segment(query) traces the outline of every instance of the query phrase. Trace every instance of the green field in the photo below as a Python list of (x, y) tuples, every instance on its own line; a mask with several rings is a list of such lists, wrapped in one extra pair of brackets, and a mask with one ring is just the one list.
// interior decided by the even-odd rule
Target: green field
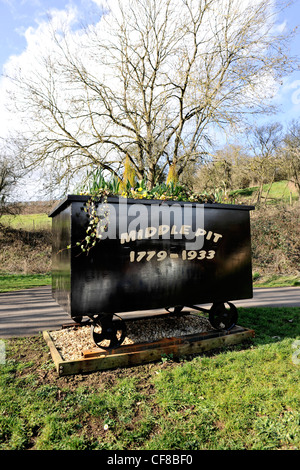
[(253, 286), (258, 288), (259, 287), (263, 288), (280, 287), (293, 287), (300, 286), (300, 275), (285, 276), (287, 275), (277, 275), (275, 274), (263, 276), (256, 276), (257, 273), (253, 273)]
[(50, 229), (52, 224), (51, 218), (49, 218), (47, 214), (40, 213), (42, 214), (28, 214), (6, 215), (2, 215), (0, 218), (0, 223), (6, 226), (17, 229), (29, 230), (29, 231), (33, 230)]
[[(288, 181), (284, 181), (275, 182), (271, 185), (266, 183), (263, 187), (262, 198), (263, 202), (267, 196), (267, 204), (286, 203), (290, 204), (299, 200), (299, 195), (296, 189), (290, 189)], [(258, 186), (257, 186), (231, 191), (230, 194), (234, 199), (236, 198), (237, 200), (241, 198), (245, 201), (253, 202), (255, 201), (255, 197), (258, 191)]]
[(0, 292), (7, 292), (25, 289), (31, 288), (39, 286), (50, 285), (51, 283), (51, 273), (45, 274), (27, 274), (29, 275), (21, 274), (14, 274), (0, 273)]
[[(51, 273), (41, 274), (20, 274), (0, 273), (0, 292), (7, 292), (31, 288), (39, 286), (51, 285)], [(271, 276), (260, 277), (256, 279), (255, 275), (253, 283), (254, 287), (259, 287), (263, 288), (272, 287), (277, 287), (300, 286), (300, 276), (291, 276), (269, 275)]]
[(293, 201), (297, 201), (299, 199), (299, 195), (295, 189), (291, 190), (288, 186), (288, 181), (280, 181), (272, 184), (271, 187), (268, 184), (264, 185), (262, 194), (264, 198), (266, 196), (269, 189), (270, 187), (270, 190), (268, 196), (269, 199), (274, 200), (288, 202), (291, 200)]

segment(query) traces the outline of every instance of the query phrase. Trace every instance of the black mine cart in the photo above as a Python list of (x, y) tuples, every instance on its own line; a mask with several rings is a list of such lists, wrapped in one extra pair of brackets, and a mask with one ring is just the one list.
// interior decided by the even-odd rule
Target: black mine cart
[[(203, 310), (199, 305), (212, 304), (209, 310), (209, 320), (214, 328), (230, 329), (237, 321), (237, 310), (232, 301), (252, 298), (252, 281), (250, 225), (250, 214), (251, 206), (219, 204), (203, 204), (187, 202), (129, 199), (109, 197), (104, 202), (92, 203), (88, 196), (69, 195), (55, 207), (51, 213), (53, 230), (53, 263), (52, 284), (54, 300), (77, 322), (82, 322), (84, 317), (88, 317), (94, 325), (101, 325), (102, 331), (94, 334), (95, 344), (104, 338), (111, 340), (110, 347), (118, 347), (123, 341), (126, 328), (122, 320), (114, 320), (119, 313), (164, 308), (177, 315), (184, 307), (194, 307)], [(87, 241), (97, 241), (90, 250), (82, 251)], [(94, 223), (88, 231), (92, 211)], [(118, 337), (117, 330), (122, 332)]]

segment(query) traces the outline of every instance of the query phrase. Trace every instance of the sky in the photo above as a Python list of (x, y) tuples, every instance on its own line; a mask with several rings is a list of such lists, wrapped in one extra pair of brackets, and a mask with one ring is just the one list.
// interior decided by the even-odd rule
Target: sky
[[(79, 22), (86, 14), (91, 18), (96, 17), (97, 13), (97, 0), (0, 0), (0, 29), (1, 33), (0, 50), (0, 70), (3, 75), (3, 68), (12, 55), (19, 55), (26, 49), (27, 43), (26, 37), (30, 32), (34, 32), (42, 21), (46, 21), (48, 11), (52, 9), (65, 10), (71, 7), (75, 9)], [(300, 71), (286, 78), (279, 90), (275, 101), (281, 106), (282, 110), (274, 119), (289, 121), (292, 119), (297, 119), (300, 113)], [(278, 19), (278, 25), (281, 27), (295, 28), (300, 22), (300, 0), (295, 0), (294, 4), (283, 12)], [(300, 55), (300, 30), (292, 44), (292, 53), (296, 55)]]
[[(0, 0), (0, 29), (1, 33), (0, 50), (0, 135), (2, 138), (5, 127), (9, 127), (9, 122), (6, 118), (3, 108), (3, 91), (1, 87), (3, 73), (12, 56), (19, 56), (26, 50), (29, 37), (35, 34), (39, 26), (42, 22), (47, 20), (47, 15), (49, 11), (55, 9), (62, 12), (71, 9), (78, 20), (78, 26), (80, 26), (82, 20), (87, 17), (92, 20), (99, 17), (99, 5), (102, 0)], [(275, 121), (279, 121), (285, 126), (294, 119), (300, 119), (300, 71), (298, 71), (284, 78), (275, 98), (275, 102), (280, 106), (280, 112), (274, 116), (265, 118), (266, 122)], [(277, 27), (293, 29), (300, 23), (300, 0), (295, 0), (293, 4), (278, 17)], [(291, 54), (299, 56), (300, 52), (300, 27), (298, 32), (292, 43)], [(264, 117), (260, 120), (264, 123)]]
[(62, 0), (0, 0), (0, 29), (1, 33), (0, 52), (0, 66), (3, 71), (3, 66), (9, 59), (10, 55), (18, 55), (26, 49), (26, 33), (29, 28), (36, 29), (41, 22), (47, 20), (47, 15), (49, 11), (54, 9), (59, 10), (66, 10), (70, 7), (77, 8), (78, 19), (83, 18), (85, 13), (91, 17), (97, 13), (97, 0), (72, 0), (68, 1)]

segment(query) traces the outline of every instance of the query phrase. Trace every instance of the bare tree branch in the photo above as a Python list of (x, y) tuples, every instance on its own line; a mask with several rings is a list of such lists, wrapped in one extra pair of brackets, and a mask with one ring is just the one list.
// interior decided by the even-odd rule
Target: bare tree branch
[(26, 121), (23, 132), (27, 144), (19, 149), (25, 162), (33, 167), (44, 165), (57, 173), (59, 181), (69, 181), (69, 176), (78, 174), (89, 165), (102, 168), (117, 175), (127, 155), (140, 179), (144, 178), (151, 188), (169, 165), (175, 164), (179, 176), (190, 163), (200, 162), (209, 145), (211, 129), (216, 126), (220, 129), (238, 125), (251, 114), (272, 112), (269, 101), (277, 79), (297, 67), (298, 63), (288, 55), (287, 47), (290, 33), (278, 33), (274, 27), (276, 12), (272, 0), (239, 1), (234, 0), (162, 0), (158, 3), (153, 0), (123, 0), (110, 12), (103, 16), (97, 24), (76, 35), (69, 30), (56, 31), (50, 21), (49, 26), (52, 31), (52, 48), (47, 56), (42, 54), (36, 67), (29, 71), (21, 71), (12, 77), (16, 86), (11, 99), (20, 113), (24, 113)]

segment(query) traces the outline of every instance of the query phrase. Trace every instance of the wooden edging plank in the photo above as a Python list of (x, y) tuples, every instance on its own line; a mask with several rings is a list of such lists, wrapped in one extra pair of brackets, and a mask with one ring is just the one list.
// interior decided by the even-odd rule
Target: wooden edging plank
[[(164, 339), (151, 344), (137, 345), (136, 349), (126, 347), (118, 348), (114, 353), (103, 351), (89, 357), (83, 357), (79, 359), (71, 361), (64, 361), (57, 350), (48, 332), (43, 333), (45, 339), (49, 347), (57, 372), (61, 375), (71, 375), (81, 373), (85, 373), (121, 367), (125, 367), (143, 364), (160, 360), (163, 355), (172, 355), (177, 358), (181, 356), (192, 354), (199, 354), (214, 349), (239, 343), (250, 337), (254, 337), (254, 331), (249, 329), (239, 328), (237, 332), (220, 334), (216, 333), (215, 338), (210, 335), (206, 340), (205, 335), (190, 335), (186, 337)], [(157, 347), (148, 347), (151, 346), (155, 345)]]
[(105, 356), (112, 355), (128, 354), (137, 352), (143, 350), (147, 350), (154, 349), (162, 347), (166, 347), (175, 344), (181, 344), (184, 340), (181, 338), (172, 337), (168, 338), (164, 338), (153, 342), (146, 342), (140, 343), (130, 344), (123, 346), (118, 347), (117, 349), (107, 350), (99, 348), (94, 348), (90, 350), (83, 350), (82, 354), (84, 358), (93, 358), (101, 356), (101, 357)]
[(48, 331), (43, 331), (43, 336), (48, 346), (54, 363), (56, 367), (57, 372), (60, 372), (60, 364), (65, 362), (61, 356), (56, 348), (56, 347)]

